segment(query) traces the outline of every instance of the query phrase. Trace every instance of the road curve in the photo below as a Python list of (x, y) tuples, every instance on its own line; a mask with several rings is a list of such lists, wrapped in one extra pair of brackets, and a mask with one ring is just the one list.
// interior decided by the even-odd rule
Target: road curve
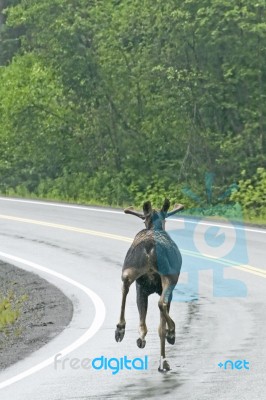
[[(158, 373), (159, 338), (157, 332), (159, 317), (156, 295), (150, 297), (147, 323), (149, 331), (145, 350), (136, 347), (138, 316), (135, 301), (135, 288), (131, 287), (126, 310), (127, 328), (124, 340), (120, 344), (114, 341), (114, 330), (119, 316), (121, 283), (120, 278), (123, 259), (133, 237), (143, 226), (142, 222), (117, 210), (0, 198), (0, 257), (24, 269), (35, 272), (59, 287), (74, 303), (74, 317), (67, 329), (44, 347), (0, 374), (0, 399), (7, 400), (118, 399), (163, 399), (232, 400), (236, 398), (258, 400), (264, 399), (266, 360), (265, 312), (266, 254), (266, 231), (258, 228), (246, 228), (228, 223), (174, 219), (167, 223), (167, 228), (180, 247), (183, 258), (183, 272), (171, 308), (171, 314), (176, 323), (176, 345), (167, 347), (167, 354), (172, 370), (166, 374)], [(148, 355), (149, 364), (146, 371), (123, 370), (114, 375), (110, 370), (98, 370), (81, 368), (79, 361), (102, 356), (119, 358), (126, 355), (131, 359)], [(66, 362), (54, 364), (54, 356), (60, 352)], [(224, 364), (227, 359), (232, 361), (225, 370)], [(70, 362), (76, 359), (71, 369)]]

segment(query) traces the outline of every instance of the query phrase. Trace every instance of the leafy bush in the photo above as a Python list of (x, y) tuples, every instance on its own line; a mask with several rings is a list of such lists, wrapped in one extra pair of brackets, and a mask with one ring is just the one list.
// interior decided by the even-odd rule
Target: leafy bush
[(42, 180), (34, 191), (30, 192), (26, 186), (21, 185), (9, 190), (5, 194), (26, 197), (33, 197), (76, 202), (84, 204), (94, 204), (116, 206), (126, 206), (131, 205), (141, 209), (144, 202), (149, 199), (152, 203), (153, 207), (160, 208), (165, 198), (169, 198), (172, 207), (176, 203), (182, 203), (185, 207), (184, 215), (203, 216), (216, 216), (237, 219), (243, 219), (242, 210), (246, 217), (266, 217), (266, 169), (258, 168), (256, 174), (251, 178), (245, 179), (247, 173), (242, 171), (242, 177), (237, 186), (231, 185), (226, 196), (220, 197), (221, 189), (213, 187), (215, 200), (208, 204), (203, 186), (195, 183), (191, 190), (185, 189), (183, 185), (175, 183), (165, 178), (161, 178), (156, 175), (150, 178), (142, 176), (137, 178), (126, 171), (115, 174), (104, 170), (96, 172), (93, 176), (85, 173), (69, 173), (65, 170), (63, 175), (55, 179), (48, 178)]
[(257, 168), (256, 174), (251, 178), (246, 179), (246, 171), (243, 171), (242, 174), (243, 179), (239, 180), (239, 189), (231, 195), (231, 200), (235, 201), (241, 205), (244, 211), (247, 216), (266, 217), (266, 170), (263, 168)]

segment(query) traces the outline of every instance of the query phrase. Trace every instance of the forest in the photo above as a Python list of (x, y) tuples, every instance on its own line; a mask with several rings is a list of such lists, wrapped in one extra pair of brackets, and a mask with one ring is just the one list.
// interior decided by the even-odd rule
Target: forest
[(0, 193), (4, 195), (52, 199), (90, 204), (120, 206), (132, 204), (138, 207), (148, 198), (158, 206), (167, 195), (172, 202), (182, 202), (190, 212), (233, 217), (244, 215), (246, 220), (266, 221), (266, 0), (85, 0), (0, 0)]

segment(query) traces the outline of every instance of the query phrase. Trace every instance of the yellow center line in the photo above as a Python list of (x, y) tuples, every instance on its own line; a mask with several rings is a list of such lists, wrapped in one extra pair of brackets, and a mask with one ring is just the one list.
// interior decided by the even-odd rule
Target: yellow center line
[(260, 270), (264, 272), (261, 273), (261, 272), (254, 271), (248, 268), (246, 267), (248, 266), (231, 266), (234, 268), (242, 271), (252, 273), (250, 274), (256, 275), (261, 277), (266, 278), (266, 274), (263, 270)]
[(133, 240), (131, 239), (123, 236), (117, 235), (86, 229), (74, 227), (71, 226), (58, 224), (35, 220), (16, 217), (4, 215), (0, 215), (0, 219), (10, 220), (24, 223), (37, 225), (54, 228), (63, 230), (70, 231), (87, 234), (95, 236), (103, 237), (127, 242), (131, 242)]
[[(13, 216), (3, 215), (0, 214), (0, 219), (14, 221), (24, 223), (37, 225), (42, 226), (74, 232), (86, 234), (125, 242), (131, 243), (133, 239), (128, 237), (92, 230), (65, 225), (36, 220), (17, 217)], [(265, 270), (248, 265), (241, 265), (236, 263), (229, 260), (219, 260), (207, 254), (199, 254), (193, 251), (181, 249), (184, 253), (195, 257), (204, 259), (209, 258), (213, 259), (214, 262), (229, 266), (236, 269), (253, 274), (254, 275), (266, 278), (266, 270)]]

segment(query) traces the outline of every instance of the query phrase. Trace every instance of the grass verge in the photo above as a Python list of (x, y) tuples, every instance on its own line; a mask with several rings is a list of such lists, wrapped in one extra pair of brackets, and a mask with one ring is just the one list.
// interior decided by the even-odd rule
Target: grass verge
[(27, 300), (28, 296), (26, 295), (21, 296), (17, 299), (13, 291), (9, 291), (6, 297), (0, 294), (0, 332), (5, 332), (8, 328), (9, 326), (14, 324), (18, 319), (20, 315), (20, 312), (22, 304)]

